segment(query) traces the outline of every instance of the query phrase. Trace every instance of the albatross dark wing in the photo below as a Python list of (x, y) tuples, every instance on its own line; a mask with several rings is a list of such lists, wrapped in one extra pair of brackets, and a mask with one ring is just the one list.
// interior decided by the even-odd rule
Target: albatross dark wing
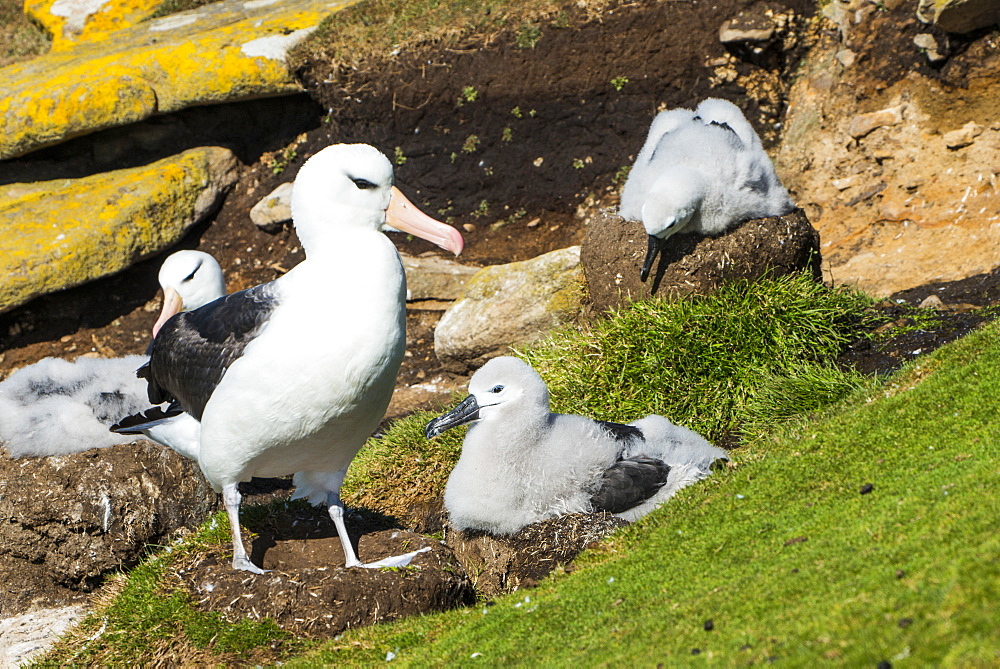
[(206, 404), (230, 365), (241, 356), (247, 345), (260, 334), (278, 302), (274, 283), (268, 283), (225, 296), (196, 310), (177, 314), (164, 325), (153, 342), (150, 359), (137, 373), (141, 377), (147, 379), (149, 400), (156, 405), (169, 400), (178, 402), (186, 412), (200, 421)]
[(604, 472), (598, 490), (590, 499), (595, 511), (606, 511), (612, 513), (620, 513), (637, 505), (654, 495), (667, 481), (670, 467), (660, 459), (640, 456), (633, 458), (620, 460)]

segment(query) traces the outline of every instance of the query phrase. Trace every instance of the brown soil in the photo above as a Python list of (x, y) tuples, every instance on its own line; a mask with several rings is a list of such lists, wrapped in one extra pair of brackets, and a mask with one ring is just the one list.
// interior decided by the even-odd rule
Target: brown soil
[[(582, 241), (586, 223), (598, 204), (613, 205), (618, 169), (630, 163), (658, 106), (692, 106), (705, 96), (727, 97), (741, 105), (766, 141), (773, 142), (783, 112), (782, 97), (803, 45), (758, 58), (730, 59), (717, 38), (719, 24), (751, 4), (748, 0), (721, 0), (717, 2), (634, 2), (589, 23), (571, 15), (564, 28), (546, 24), (535, 48), (519, 49), (511, 33), (442, 53), (430, 47), (346, 75), (321, 62), (304, 62), (300, 72), (312, 98), (330, 112), (291, 124), (287, 150), (270, 137), (240, 150), (247, 169), (215, 218), (190, 234), (181, 245), (210, 252), (221, 261), (231, 291), (274, 279), (302, 260), (302, 251), (291, 228), (268, 234), (254, 227), (247, 210), (280, 183), (291, 180), (304, 159), (334, 141), (370, 142), (397, 159), (398, 185), (428, 210), (466, 229), (466, 263), (483, 264), (519, 260)], [(143, 352), (158, 303), (156, 274), (161, 258), (154, 257), (115, 277), (42, 298), (0, 317), (0, 369), (5, 373), (50, 355), (70, 357), (92, 351), (108, 356)], [(289, 602), (290, 579), (328, 582), (342, 556), (324, 513), (303, 510), (305, 517), (256, 528), (255, 555), (278, 572), (273, 578), (251, 578), (229, 572), (224, 555), (207, 557), (184, 578), (200, 604), (240, 616), (251, 610), (233, 599), (248, 593), (251, 609), (266, 611), (288, 622), (288, 610), (263, 608), (268, 601)], [(408, 354), (399, 377), (400, 394), (417, 381), (444, 378), (444, 393), (419, 397), (419, 404), (434, 405), (465, 380), (444, 374), (433, 355), (432, 334), (438, 312), (411, 310), (408, 319)], [(320, 633), (335, 601), (357, 602), (369, 596), (369, 575), (313, 598), (295, 585), (296, 629)], [(971, 284), (939, 286), (934, 291), (943, 301), (982, 305), (996, 300), (1000, 277), (996, 272)], [(361, 557), (398, 551), (398, 543), (384, 525), (361, 536)], [(890, 341), (875, 352), (882, 356), (872, 371), (899, 364), (910, 343), (895, 349)], [(931, 332), (919, 348), (924, 353), (968, 329), (964, 325), (946, 333)], [(57, 603), (74, 593), (40, 585), (36, 602)], [(232, 597), (207, 597), (199, 591), (207, 574), (217, 581)], [(398, 239), (398, 247), (415, 254), (433, 251), (422, 241)], [(717, 85), (719, 63), (729, 63), (740, 78)], [(804, 15), (813, 9), (813, 0), (792, 0), (785, 4)], [(264, 498), (287, 495), (288, 482), (280, 482), (263, 492)], [(367, 511), (348, 520), (355, 529), (378, 515)], [(71, 143), (47, 152), (47, 160), (57, 161), (61, 152), (84, 146)], [(418, 406), (408, 399), (393, 406), (397, 415)], [(451, 595), (462, 602), (468, 593), (453, 581)], [(257, 132), (268, 123), (241, 124), (242, 132)], [(627, 76), (620, 92), (610, 81)], [(16, 568), (6, 578), (19, 579)]]

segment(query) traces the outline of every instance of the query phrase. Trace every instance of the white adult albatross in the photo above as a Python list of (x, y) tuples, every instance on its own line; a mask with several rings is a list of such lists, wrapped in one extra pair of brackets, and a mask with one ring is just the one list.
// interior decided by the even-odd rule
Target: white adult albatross
[[(13, 457), (60, 455), (128, 443), (130, 438), (109, 432), (108, 426), (123, 415), (140, 410), (148, 404), (146, 384), (135, 376), (135, 369), (147, 360), (146, 356), (131, 355), (115, 358), (80, 357), (72, 361), (51, 356), (16, 371), (0, 384), (0, 442)], [(181, 310), (195, 309), (226, 293), (221, 267), (211, 255), (199, 251), (183, 250), (171, 254), (160, 268), (158, 279), (164, 294), (164, 307), (158, 322)], [(148, 436), (158, 442), (157, 430)]]
[[(458, 255), (464, 244), (458, 231), (419, 212), (393, 185), (393, 169), (387, 158), (370, 145), (338, 145), (325, 148), (303, 164), (294, 183), (292, 198), (293, 222), (307, 257), (281, 278), (222, 298), (195, 311), (179, 314), (165, 323), (155, 339), (149, 364), (139, 371), (149, 382), (149, 398), (154, 404), (173, 399), (201, 426), (195, 455), (208, 481), (221, 493), (232, 527), (234, 569), (263, 573), (248, 557), (240, 533), (238, 483), (256, 476), (280, 476), (295, 473), (296, 496), (327, 503), (343, 546), (347, 566), (361, 566), (347, 534), (339, 489), (351, 460), (378, 424), (390, 400), (405, 345), (405, 275), (395, 247), (382, 232), (387, 226), (422, 237)], [(390, 560), (364, 566), (395, 564)]]
[(548, 390), (542, 378), (526, 363), (510, 356), (492, 359), (474, 373), (469, 385), (470, 395), (452, 411), (429, 422), (424, 433), (429, 439), (455, 426), (473, 422), (463, 442), (461, 455), (446, 484), (444, 502), (453, 526), (465, 530), (480, 530), (499, 535), (513, 534), (526, 525), (568, 513), (607, 511), (630, 522), (650, 512), (680, 489), (710, 474), (713, 461), (729, 459), (727, 454), (690, 429), (675, 425), (662, 416), (650, 415), (627, 425), (591, 419), (583, 416), (550, 413)]
[(725, 99), (710, 98), (703, 101), (696, 110), (676, 109), (661, 112), (654, 120), (622, 191), (619, 213), (624, 219), (641, 221), (648, 235), (648, 249), (639, 277), (645, 282), (655, 259), (672, 235), (689, 231), (715, 236), (746, 220), (790, 213), (794, 207), (757, 135), (738, 107)]

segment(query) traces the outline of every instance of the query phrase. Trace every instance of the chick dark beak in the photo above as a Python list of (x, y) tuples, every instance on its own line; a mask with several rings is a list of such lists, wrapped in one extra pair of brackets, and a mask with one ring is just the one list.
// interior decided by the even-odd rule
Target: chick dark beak
[(656, 257), (661, 251), (666, 241), (653, 235), (648, 235), (648, 250), (640, 272), (640, 279), (643, 283), (647, 280), (654, 261)]
[(479, 406), (474, 396), (470, 395), (451, 411), (430, 421), (425, 428), (425, 438), (430, 439), (451, 428), (479, 420)]

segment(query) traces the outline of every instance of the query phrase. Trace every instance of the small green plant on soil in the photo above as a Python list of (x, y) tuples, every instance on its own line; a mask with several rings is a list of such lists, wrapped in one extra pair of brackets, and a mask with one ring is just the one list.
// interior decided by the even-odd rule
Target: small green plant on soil
[(519, 106), (514, 106), (516, 107), (512, 108), (510, 113), (516, 118), (520, 119), (523, 118), (523, 113)]
[(463, 87), (459, 100), (459, 105), (475, 102), (478, 98), (479, 93), (474, 86), (471, 85)]
[(542, 31), (538, 25), (529, 23), (521, 26), (516, 35), (516, 45), (521, 49), (530, 49), (536, 46), (542, 35)]
[(407, 158), (404, 154), (402, 149), (399, 145), (394, 148), (394, 161), (396, 165), (400, 166), (406, 163)]
[(287, 168), (288, 164), (297, 158), (297, 150), (293, 147), (286, 147), (282, 152), (279, 157), (274, 158), (271, 168), (273, 174), (277, 175), (283, 172)]
[(480, 201), (479, 205), (477, 207), (471, 214), (473, 216), (477, 218), (481, 218), (489, 214), (490, 205), (488, 201), (484, 199)]
[(611, 84), (617, 91), (621, 91), (624, 87), (629, 81), (628, 77), (623, 76), (619, 76), (611, 79)]
[(585, 168), (585, 163), (583, 159), (575, 158), (572, 162), (572, 167), (577, 170)]
[(511, 128), (508, 126), (502, 129), (501, 140), (505, 142), (512, 142), (513, 138), (513, 133)]
[(468, 153), (472, 153), (476, 151), (479, 145), (480, 140), (477, 134), (472, 134), (467, 137), (463, 143), (462, 147), (462, 151)]
[(515, 223), (525, 217), (527, 213), (525, 209), (519, 209), (504, 219), (499, 219), (490, 226), (492, 230), (496, 230), (507, 225)]
[(458, 153), (454, 151), (450, 153), (449, 158), (451, 163), (454, 164), (456, 161), (458, 157)]
[(619, 185), (623, 185), (626, 181), (630, 172), (631, 167), (630, 165), (626, 165), (620, 167), (615, 173), (612, 178), (613, 184), (617, 186)]

